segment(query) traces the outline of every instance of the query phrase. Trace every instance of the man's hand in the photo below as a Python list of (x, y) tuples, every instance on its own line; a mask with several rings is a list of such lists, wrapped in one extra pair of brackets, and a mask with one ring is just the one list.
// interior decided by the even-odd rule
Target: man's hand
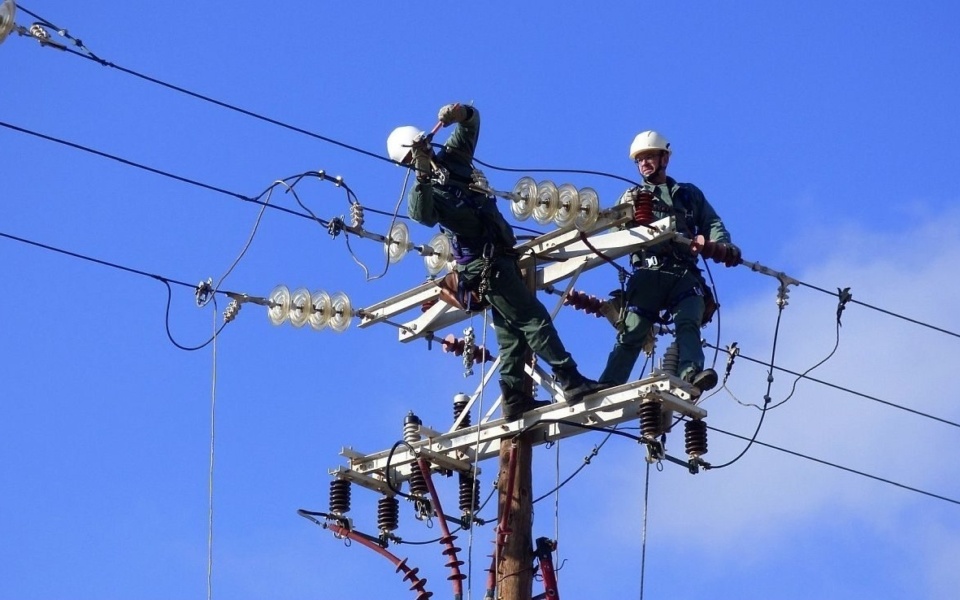
[(411, 146), (411, 151), (413, 159), (413, 165), (416, 172), (416, 176), (419, 181), (426, 181), (430, 179), (433, 173), (432, 156), (432, 152), (429, 144), (423, 136), (414, 140)]
[(636, 187), (632, 187), (624, 192), (618, 200), (617, 204), (628, 204), (635, 205), (640, 188)]
[(466, 107), (458, 103), (444, 105), (438, 112), (438, 119), (445, 127), (453, 123), (460, 123), (467, 119), (468, 115), (468, 112)]
[(738, 246), (732, 243), (727, 243), (726, 245), (723, 264), (728, 267), (733, 267), (739, 265), (742, 261), (742, 253)]

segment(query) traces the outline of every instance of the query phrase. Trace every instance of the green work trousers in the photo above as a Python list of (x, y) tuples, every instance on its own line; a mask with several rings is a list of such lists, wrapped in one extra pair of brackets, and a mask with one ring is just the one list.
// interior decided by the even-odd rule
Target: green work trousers
[(638, 267), (628, 280), (624, 298), (627, 308), (623, 332), (619, 333), (599, 382), (611, 385), (620, 385), (626, 383), (646, 342), (652, 334), (654, 320), (661, 310), (669, 310), (673, 319), (679, 353), (679, 377), (691, 376), (703, 369), (704, 356), (700, 339), (700, 329), (705, 307), (702, 288), (702, 280), (696, 268), (678, 261), (669, 260), (665, 264), (655, 267)]
[[(525, 380), (524, 365), (525, 355), (528, 349), (538, 356), (553, 369), (565, 370), (575, 368), (576, 363), (563, 344), (547, 310), (525, 283), (516, 260), (513, 256), (500, 256), (494, 259), (488, 290), (485, 297), (491, 306), (492, 319), (500, 351), (500, 378), (508, 387), (521, 390)], [(483, 261), (479, 259), (467, 264), (460, 273), (471, 287), (478, 285)]]

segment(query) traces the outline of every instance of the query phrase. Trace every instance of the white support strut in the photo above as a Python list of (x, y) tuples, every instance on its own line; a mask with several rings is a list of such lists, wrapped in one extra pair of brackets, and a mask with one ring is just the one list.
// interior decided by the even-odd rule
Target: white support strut
[[(559, 229), (544, 234), (516, 247), (521, 268), (528, 268), (536, 262), (546, 264), (537, 270), (536, 289), (542, 289), (613, 260), (632, 253), (644, 247), (657, 244), (676, 237), (675, 220), (670, 216), (648, 225), (596, 234), (629, 221), (629, 216), (623, 216), (619, 210), (612, 210), (586, 232)], [(425, 305), (431, 306), (416, 318), (399, 325), (398, 340), (404, 343), (416, 340), (470, 318), (467, 313), (440, 301), (438, 282), (431, 280), (403, 293), (359, 311), (361, 328), (385, 321), (415, 308), (420, 310)], [(589, 245), (581, 237), (597, 234), (589, 238)]]
[(585, 429), (576, 425), (606, 428), (638, 419), (641, 404), (653, 401), (661, 403), (663, 409), (677, 412), (691, 419), (704, 419), (708, 412), (693, 403), (690, 385), (667, 373), (656, 372), (649, 377), (599, 392), (574, 405), (561, 402), (527, 412), (518, 420), (509, 423), (501, 418), (443, 434), (421, 427), (422, 440), (399, 445), (394, 449), (365, 454), (349, 449), (340, 451), (349, 464), (329, 471), (331, 475), (349, 480), (379, 493), (394, 494), (391, 485), (395, 488), (410, 477), (411, 470), (420, 456), (424, 456), (438, 468), (469, 473), (474, 471), (474, 464), (499, 456), (501, 440), (517, 435), (522, 430), (531, 431), (532, 445), (540, 445), (582, 433)]

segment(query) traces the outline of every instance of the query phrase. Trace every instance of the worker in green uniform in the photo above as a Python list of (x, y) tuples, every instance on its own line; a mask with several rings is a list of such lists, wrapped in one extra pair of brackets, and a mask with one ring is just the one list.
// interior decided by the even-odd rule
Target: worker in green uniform
[[(652, 344), (653, 324), (661, 320), (661, 310), (672, 317), (679, 354), (678, 377), (693, 385), (695, 396), (717, 385), (717, 373), (712, 369), (704, 369), (704, 357), (699, 332), (704, 320), (705, 298), (709, 291), (697, 265), (697, 246), (671, 240), (644, 248), (630, 256), (633, 270), (627, 281), (623, 296), (619, 300), (623, 305), (617, 338), (600, 379), (601, 383), (610, 386), (626, 383), (642, 350)], [(691, 240), (698, 235), (718, 244), (725, 266), (735, 266), (741, 262), (741, 254), (717, 213), (697, 187), (689, 183), (679, 183), (666, 173), (672, 151), (669, 142), (656, 131), (645, 131), (636, 136), (630, 148), (630, 157), (634, 160), (643, 179), (643, 184), (627, 190), (618, 202), (634, 204), (635, 226), (674, 215), (678, 233)]]
[(443, 146), (435, 155), (427, 137), (414, 126), (399, 127), (390, 134), (387, 143), (389, 157), (398, 163), (413, 166), (418, 180), (408, 196), (408, 214), (413, 220), (430, 227), (438, 224), (451, 240), (459, 281), (455, 291), (460, 304), (469, 311), (482, 310), (489, 305), (500, 351), (500, 384), (503, 395), (503, 415), (508, 420), (517, 420), (524, 412), (550, 403), (536, 400), (526, 391), (528, 382), (524, 369), (525, 354), (529, 350), (549, 364), (568, 403), (577, 403), (586, 395), (603, 387), (579, 373), (576, 362), (565, 348), (546, 309), (524, 282), (519, 268), (515, 232), (497, 208), (496, 198), (471, 188), (479, 173), (473, 169), (472, 162), (480, 132), (480, 113), (475, 107), (450, 103), (439, 110), (438, 119), (443, 126), (457, 124)]

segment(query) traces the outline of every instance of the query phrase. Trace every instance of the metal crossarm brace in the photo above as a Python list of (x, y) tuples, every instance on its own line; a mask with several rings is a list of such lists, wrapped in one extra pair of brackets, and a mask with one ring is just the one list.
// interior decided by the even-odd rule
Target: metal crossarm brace
[[(634, 252), (643, 247), (657, 244), (676, 237), (675, 221), (671, 216), (644, 227), (636, 227), (604, 233), (590, 239), (590, 245), (605, 256), (600, 256), (581, 239), (581, 232), (574, 230), (558, 230), (547, 233), (516, 248), (521, 255), (520, 268), (529, 268), (535, 255), (537, 261), (549, 263), (537, 272), (536, 289), (543, 289), (570, 277)], [(403, 323), (398, 332), (399, 341), (408, 343), (467, 319), (470, 315), (439, 300), (439, 289), (435, 281), (429, 281), (409, 291), (360, 311), (362, 328), (386, 320), (430, 302), (436, 302), (416, 319)], [(625, 216), (606, 221), (594, 228), (594, 233), (626, 222)]]
[(562, 402), (525, 413), (521, 419), (510, 423), (499, 419), (447, 433), (430, 432), (427, 438), (396, 448), (392, 455), (386, 450), (366, 455), (345, 448), (341, 453), (350, 464), (330, 471), (332, 475), (344, 478), (380, 493), (393, 494), (385, 483), (389, 461), (390, 481), (396, 486), (408, 479), (419, 455), (427, 456), (436, 467), (470, 473), (474, 463), (498, 457), (501, 440), (517, 435), (520, 430), (530, 431), (533, 445), (541, 445), (588, 431), (571, 423), (607, 428), (638, 418), (640, 405), (645, 401), (656, 400), (661, 402), (665, 410), (672, 410), (694, 419), (704, 419), (708, 412), (692, 403), (688, 384), (667, 373), (658, 372), (646, 378), (599, 392), (572, 406)]

